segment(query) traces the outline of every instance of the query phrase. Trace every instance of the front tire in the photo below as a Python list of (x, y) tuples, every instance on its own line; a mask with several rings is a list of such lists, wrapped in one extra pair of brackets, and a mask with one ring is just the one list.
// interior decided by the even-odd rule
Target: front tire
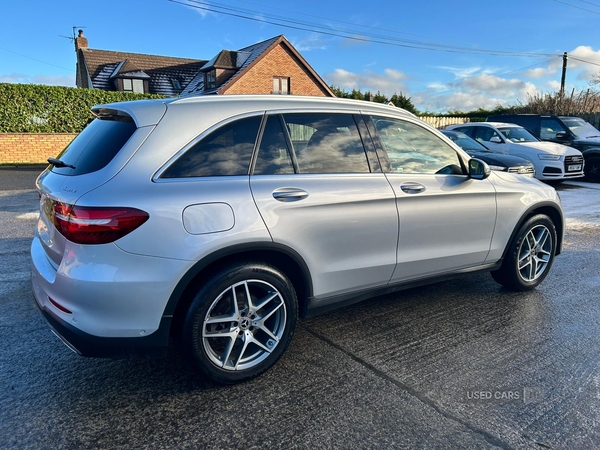
[(557, 237), (555, 226), (548, 216), (540, 214), (528, 219), (521, 227), (511, 243), (500, 270), (491, 272), (493, 278), (502, 285), (508, 288), (520, 291), (532, 290), (538, 286), (546, 277), (552, 265), (555, 256)]
[(272, 266), (257, 262), (246, 262), (232, 265), (215, 274), (199, 291), (188, 309), (183, 328), (183, 344), (185, 352), (205, 376), (219, 383), (232, 384), (249, 380), (265, 372), (277, 362), (289, 346), (296, 326), (298, 309), (296, 295), (292, 284), (284, 274)]

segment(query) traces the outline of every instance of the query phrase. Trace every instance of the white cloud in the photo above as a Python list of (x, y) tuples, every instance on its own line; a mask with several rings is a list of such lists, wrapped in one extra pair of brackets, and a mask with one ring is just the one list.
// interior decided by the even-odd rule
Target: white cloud
[(306, 38), (299, 41), (293, 40), (292, 44), (298, 51), (302, 52), (306, 52), (314, 50), (327, 50), (328, 39), (322, 37), (322, 36), (313, 33)]
[(481, 71), (481, 67), (474, 67), (460, 68), (444, 66), (437, 67), (437, 69), (445, 70), (451, 72), (457, 78), (466, 78), (472, 76), (477, 73)]
[[(405, 72), (389, 68), (380, 73), (368, 70), (356, 74), (340, 68), (323, 76), (328, 83), (347, 90), (358, 89), (362, 91), (380, 92), (388, 96), (401, 92), (410, 98), (415, 106), (421, 111), (444, 112), (451, 110), (470, 111), (479, 108), (491, 109), (499, 105), (508, 106), (527, 101), (529, 97), (548, 92), (556, 92), (560, 87), (560, 70), (562, 66), (562, 57), (556, 57), (541, 67), (506, 73), (510, 68), (485, 67), (474, 65), (467, 67), (443, 66), (434, 68), (443, 70), (447, 75), (440, 74), (438, 79), (428, 80), (425, 88), (411, 89), (412, 84), (408, 82), (409, 78)], [(593, 74), (600, 72), (599, 66), (579, 61), (584, 60), (600, 65), (600, 51), (588, 46), (580, 46), (568, 53), (567, 89), (581, 89), (581, 81), (588, 82)], [(448, 77), (453, 81), (444, 81)]]
[(552, 90), (554, 91), (558, 91), (560, 88), (560, 82), (555, 80), (551, 80), (547, 82), (547, 86)]
[(191, 5), (193, 4), (189, 4), (187, 5), (182, 5), (185, 7), (192, 9), (192, 10), (203, 18), (207, 17), (208, 15), (212, 15), (210, 11), (201, 8), (209, 7), (211, 6), (210, 4), (202, 5), (204, 4)]
[(333, 72), (327, 73), (323, 75), (328, 84), (331, 84), (342, 89), (350, 90), (355, 89), (363, 91), (369, 91), (374, 93), (379, 92), (389, 97), (396, 93), (400, 93), (405, 91), (407, 87), (404, 81), (408, 78), (405, 73), (394, 69), (385, 69), (382, 74), (378, 74), (372, 71), (367, 70), (360, 74), (347, 71), (343, 69), (337, 69)]
[(526, 101), (528, 95), (534, 95), (540, 91), (533, 83), (514, 78), (504, 78), (486, 73), (481, 73), (470, 77), (459, 79), (449, 83), (430, 83), (425, 91), (413, 94), (411, 98), (417, 108), (437, 112), (444, 112), (450, 110), (470, 111), (480, 108), (490, 109), (500, 105), (514, 104), (518, 100)]
[[(578, 80), (588, 82), (592, 76), (600, 71), (600, 67), (596, 64), (600, 64), (600, 50), (594, 50), (589, 46), (579, 46), (567, 53), (568, 58), (567, 65), (567, 80)], [(552, 59), (545, 68), (538, 68), (525, 72), (525, 75), (533, 78), (542, 78), (545, 76), (558, 76), (563, 64), (563, 56)], [(537, 77), (534, 75), (541, 75)]]
[(523, 72), (524, 76), (529, 78), (540, 79), (549, 76), (557, 74), (557, 68), (553, 67), (548, 67), (544, 68), (541, 67), (532, 69)]
[(67, 76), (58, 76), (36, 75), (32, 75), (17, 73), (13, 73), (11, 74), (0, 74), (0, 82), (9, 83), (34, 84), (67, 86), (74, 87), (75, 85), (75, 75)]

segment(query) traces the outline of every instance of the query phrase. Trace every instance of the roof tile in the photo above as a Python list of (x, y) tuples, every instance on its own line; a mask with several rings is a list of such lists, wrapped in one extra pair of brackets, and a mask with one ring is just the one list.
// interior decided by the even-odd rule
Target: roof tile
[[(85, 60), (94, 88), (105, 90), (115, 90), (111, 77), (119, 65), (123, 63), (119, 69), (118, 75), (128, 74), (133, 77), (137, 76), (134, 72), (142, 72), (149, 76), (149, 92), (170, 96), (175, 96), (180, 93), (174, 89), (171, 79), (177, 79), (184, 89), (194, 78), (202, 66), (206, 64), (206, 60), (200, 60), (121, 52), (90, 49), (80, 49)], [(140, 73), (140, 78), (144, 78)]]

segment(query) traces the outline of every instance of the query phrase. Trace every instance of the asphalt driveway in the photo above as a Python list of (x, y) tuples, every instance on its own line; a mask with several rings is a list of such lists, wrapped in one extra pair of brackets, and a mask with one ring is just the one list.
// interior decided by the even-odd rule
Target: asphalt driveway
[(565, 247), (547, 279), (532, 293), (513, 293), (501, 288), (485, 273), (381, 297), (301, 322), (288, 352), (274, 368), (254, 381), (227, 388), (203, 381), (182, 362), (175, 351), (166, 359), (150, 361), (116, 361), (82, 358), (72, 353), (53, 335), (35, 308), (29, 285), (29, 246), (36, 222), (37, 194), (32, 188), (36, 172), (0, 169), (0, 396), (0, 446), (5, 449), (188, 448), (531, 448), (600, 449), (600, 270), (600, 185), (567, 182), (559, 188), (568, 219)]

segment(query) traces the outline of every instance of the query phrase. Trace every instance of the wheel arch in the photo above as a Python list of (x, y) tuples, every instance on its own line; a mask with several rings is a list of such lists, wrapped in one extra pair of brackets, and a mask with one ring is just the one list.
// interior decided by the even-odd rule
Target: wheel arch
[(268, 242), (256, 242), (258, 243), (241, 244), (219, 250), (205, 257), (196, 263), (179, 281), (168, 301), (163, 316), (172, 316), (170, 334), (174, 335), (180, 330), (187, 310), (193, 299), (194, 295), (205, 280), (229, 264), (246, 260), (263, 262), (271, 265), (278, 269), (289, 278), (294, 287), (298, 300), (298, 309), (300, 317), (306, 317), (308, 305), (308, 300), (312, 295), (312, 283), (309, 269), (303, 258), (294, 250), (284, 245)]
[(555, 226), (557, 237), (555, 256), (559, 255), (562, 251), (564, 232), (565, 227), (563, 214), (556, 206), (555, 204), (546, 202), (534, 205), (527, 210), (521, 217), (514, 228), (503, 252), (503, 259), (505, 258), (510, 246), (519, 230), (525, 222), (535, 215), (542, 214), (548, 216)]
[(587, 157), (599, 157), (600, 155), (600, 146), (588, 146), (590, 147), (583, 148), (581, 151), (584, 158)]

